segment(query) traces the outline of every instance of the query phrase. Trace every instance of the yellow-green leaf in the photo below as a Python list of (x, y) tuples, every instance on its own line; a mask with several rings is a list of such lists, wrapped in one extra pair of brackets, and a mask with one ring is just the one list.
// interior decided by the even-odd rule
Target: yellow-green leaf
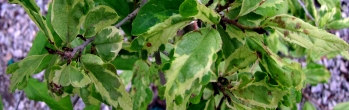
[(98, 55), (104, 60), (106, 61), (110, 61), (114, 60), (117, 55), (121, 49), (122, 48), (123, 38), (123, 37), (118, 29), (113, 26), (109, 26), (104, 28), (96, 35), (96, 37), (93, 42), (95, 44)]
[[(202, 28), (198, 30), (200, 32), (191, 32), (183, 36), (183, 38), (178, 42), (174, 48), (174, 59), (171, 63), (170, 69), (164, 72), (171, 74), (166, 74), (167, 83), (165, 85), (166, 87), (164, 95), (166, 96), (167, 109), (185, 109), (188, 101), (192, 93), (196, 93), (200, 92), (201, 85), (200, 82), (202, 82), (205, 74), (210, 75), (210, 67), (214, 61), (213, 57), (216, 52), (221, 49), (222, 42), (218, 32), (211, 28)], [(174, 103), (175, 99), (178, 104)]]
[(83, 65), (89, 72), (88, 74), (95, 86), (97, 90), (100, 94), (104, 100), (114, 107), (116, 108), (120, 106), (123, 109), (128, 110), (132, 110), (132, 103), (130, 97), (125, 88), (125, 86), (122, 81), (116, 73), (116, 71), (109, 71), (113, 69), (109, 69), (105, 67), (112, 65), (111, 64), (107, 64), (102, 61), (102, 59), (95, 55), (90, 54), (86, 54), (81, 57), (81, 60)]
[(205, 22), (212, 24), (218, 24), (220, 20), (220, 15), (213, 10), (200, 3), (196, 0), (186, 0), (180, 5), (179, 9), (179, 13), (184, 17), (192, 17), (200, 19)]
[(84, 31), (85, 29), (84, 37), (88, 38), (92, 37), (102, 29), (107, 26), (111, 26), (112, 24), (116, 23), (119, 17), (117, 13), (111, 8), (108, 6), (100, 5), (96, 7), (95, 7), (89, 11), (87, 15), (86, 16), (85, 20), (82, 27), (83, 27)]

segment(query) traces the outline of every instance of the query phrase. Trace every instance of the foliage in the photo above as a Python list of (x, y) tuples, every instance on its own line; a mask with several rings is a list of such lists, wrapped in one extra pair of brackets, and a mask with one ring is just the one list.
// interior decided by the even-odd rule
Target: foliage
[[(147, 2), (134, 0), (130, 2), (126, 0), (59, 0), (53, 0), (49, 5), (49, 9), (46, 15), (41, 14), (38, 7), (33, 0), (10, 0), (11, 3), (21, 4), (29, 16), (41, 30), (33, 42), (33, 46), (25, 59), (11, 65), (7, 69), (7, 73), (12, 74), (10, 91), (24, 90), (28, 97), (33, 100), (46, 102), (53, 109), (73, 109), (70, 97), (75, 94), (79, 96), (85, 104), (87, 109), (98, 109), (102, 102), (117, 109), (146, 109), (152, 101), (154, 95), (149, 85), (154, 84), (159, 90), (157, 95), (166, 100), (167, 109), (269, 109), (282, 108), (297, 109), (295, 104), (301, 100), (301, 89), (307, 84), (314, 84), (328, 82), (329, 72), (324, 66), (314, 63), (323, 56), (340, 54), (349, 59), (349, 44), (334, 35), (329, 33), (324, 29), (339, 29), (348, 27), (348, 19), (340, 19), (339, 0), (319, 0), (321, 7), (317, 10), (312, 0), (304, 0), (306, 7), (305, 11), (296, 0), (210, 0), (202, 3), (196, 0), (151, 0)], [(33, 79), (31, 75), (45, 70), (45, 80), (41, 82)], [(307, 56), (307, 65), (303, 66), (288, 57), (301, 57)], [(195, 26), (182, 36), (176, 33), (187, 26)], [(131, 89), (126, 89), (126, 86), (131, 83)], [(116, 70), (124, 70), (120, 75)], [(304, 14), (306, 9), (310, 14)], [(135, 10), (132, 14), (130, 9)]]

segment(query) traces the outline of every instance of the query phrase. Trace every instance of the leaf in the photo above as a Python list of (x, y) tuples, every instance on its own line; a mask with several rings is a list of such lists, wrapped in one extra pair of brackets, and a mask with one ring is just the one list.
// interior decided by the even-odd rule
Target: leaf
[(242, 25), (249, 27), (255, 27), (259, 26), (261, 22), (265, 19), (264, 17), (258, 14), (255, 14), (254, 12), (250, 12), (252, 13), (249, 13), (245, 15), (238, 18), (238, 23), (240, 23)]
[(122, 70), (132, 70), (133, 66), (133, 64), (139, 59), (135, 56), (131, 56), (121, 55), (122, 56), (117, 56), (111, 63), (117, 68), (115, 69)]
[(151, 103), (153, 96), (152, 90), (149, 87), (151, 83), (155, 80), (157, 74), (157, 70), (155, 68), (151, 67), (150, 68), (146, 62), (142, 60), (138, 60), (134, 65), (135, 65), (133, 69), (133, 74), (134, 76), (132, 80), (132, 89), (133, 89), (135, 93), (131, 96), (133, 100), (133, 104), (134, 110), (138, 110), (147, 109), (148, 105)]
[(121, 19), (125, 18), (130, 12), (129, 9), (130, 9), (128, 4), (128, 0), (112, 0), (114, 1), (108, 0), (94, 0), (95, 4), (104, 5), (106, 5), (112, 8), (117, 12)]
[(227, 17), (230, 19), (237, 19), (239, 16), (239, 14), (241, 10), (243, 0), (238, 0), (234, 1), (231, 5), (230, 3), (230, 7), (228, 11), (222, 11), (225, 12)]
[(14, 92), (17, 88), (21, 90), (21, 89), (24, 89), (18, 85), (21, 83), (26, 83), (29, 79), (30, 76), (36, 72), (39, 72), (43, 70), (47, 67), (50, 60), (53, 56), (54, 55), (50, 55), (46, 54), (44, 55), (34, 55), (27, 57), (18, 63), (18, 67), (19, 67), (12, 75), (10, 81), (11, 79), (10, 91)]
[(103, 99), (104, 100), (105, 100), (115, 108), (119, 106), (123, 109), (127, 110), (131, 110), (132, 109), (132, 105), (131, 100), (128, 93), (126, 92), (125, 87), (121, 79), (117, 76), (116, 71), (111, 71), (105, 68), (105, 64), (102, 60), (102, 59), (95, 55), (90, 54), (86, 54), (81, 57), (81, 59), (82, 63), (85, 68), (86, 69), (91, 73), (88, 73), (88, 74), (95, 86), (97, 90), (101, 95)]
[(84, 106), (86, 107), (82, 110), (100, 110), (101, 106), (99, 105), (88, 105), (90, 106)]
[(186, 0), (180, 5), (179, 10), (180, 15), (186, 18), (191, 17), (197, 18), (202, 20), (202, 21), (206, 22), (210, 24), (218, 24), (220, 20), (220, 15), (213, 10), (209, 8), (208, 9), (205, 5), (201, 4), (196, 0)]
[(0, 94), (0, 110), (3, 110), (4, 107), (3, 106), (2, 96)]
[(218, 26), (218, 28), (217, 29), (220, 35), (223, 42), (222, 46), (222, 50), (224, 54), (224, 57), (227, 58), (243, 44), (240, 42), (235, 38), (230, 38), (229, 34), (226, 32), (225, 31), (222, 27), (223, 26)]
[(329, 80), (331, 76), (330, 73), (325, 66), (314, 63), (307, 63), (306, 69), (305, 67), (303, 70), (303, 71), (306, 76), (306, 80), (305, 80), (307, 84), (310, 84), (315, 85), (319, 83), (327, 83)]
[(10, 65), (6, 68), (6, 72), (7, 74), (11, 74), (16, 71), (19, 67), (18, 64), (21, 62), (16, 62)]
[(242, 4), (240, 14), (239, 12), (239, 16), (242, 16), (247, 14), (256, 9), (266, 1), (264, 0), (242, 0)]
[(45, 35), (49, 41), (53, 42), (55, 41), (44, 19), (45, 19), (40, 12), (40, 10), (36, 3), (35, 4), (35, 0), (9, 0), (10, 3), (13, 3), (20, 4), (25, 10), (34, 23), (38, 26), (40, 30), (44, 32)]
[(265, 0), (265, 2), (258, 7), (254, 12), (254, 13), (267, 17), (271, 17), (279, 14), (283, 14), (287, 13), (288, 7), (289, 7), (287, 1), (283, 0)]
[(344, 18), (346, 19), (337, 20), (333, 21), (328, 24), (327, 24), (326, 28), (329, 29), (334, 29), (338, 30), (342, 29), (347, 28), (349, 27), (349, 18)]
[(91, 81), (89, 77), (82, 71), (77, 69), (78, 68), (71, 66), (73, 65), (63, 65), (60, 70), (55, 71), (55, 76), (53, 80), (59, 84), (63, 86), (67, 86), (72, 85), (74, 87), (83, 87), (90, 83)]
[(236, 72), (241, 69), (243, 69), (255, 62), (256, 62), (257, 58), (257, 54), (249, 49), (247, 46), (242, 46), (238, 48), (225, 60), (226, 63), (224, 69), (225, 67), (225, 74), (232, 74)]
[[(181, 17), (180, 15), (176, 14), (168, 19), (164, 22), (157, 25), (159, 30), (155, 32), (155, 31), (149, 34), (145, 34), (140, 36), (146, 39), (147, 37), (147, 45), (143, 46), (144, 49), (148, 50), (148, 53), (151, 53), (158, 50), (159, 47), (163, 44), (164, 44), (168, 43), (169, 39), (170, 39), (176, 36), (177, 32), (177, 30), (184, 28), (186, 25), (190, 23), (192, 19), (186, 19)], [(149, 43), (150, 45), (150, 46), (148, 45)]]
[(96, 36), (95, 40), (92, 42), (94, 43), (98, 54), (102, 59), (106, 61), (110, 61), (114, 60), (117, 55), (121, 49), (122, 48), (123, 38), (123, 37), (118, 29), (113, 26), (110, 26), (103, 28)]
[(80, 26), (82, 23), (84, 19), (84, 4), (83, 0), (73, 0), (75, 1), (67, 0), (54, 0), (52, 6), (52, 12), (51, 17), (52, 21), (51, 22), (54, 29), (62, 40), (64, 42), (69, 43), (75, 39), (78, 34), (80, 30)]
[(58, 101), (52, 97), (48, 94), (47, 84), (42, 82), (39, 82), (38, 80), (31, 78), (28, 81), (27, 87), (23, 89), (26, 95), (30, 100), (41, 101), (45, 102), (51, 109), (56, 110), (73, 110), (72, 101), (71, 103), (70, 96), (67, 96), (63, 98)]
[(180, 12), (178, 11), (180, 4), (184, 1), (182, 0), (170, 0), (172, 1), (164, 0), (151, 0), (141, 7), (137, 15), (133, 21), (132, 24), (132, 35), (137, 36), (138, 36), (145, 33), (151, 33), (154, 31), (158, 31), (162, 29), (162, 27), (157, 27), (158, 25), (156, 25), (165, 21), (175, 14), (177, 14)]
[[(200, 32), (191, 32), (184, 35), (182, 39), (176, 44), (174, 52), (174, 59), (171, 63), (169, 70), (166, 70), (165, 73), (172, 73), (170, 74), (166, 74), (166, 78), (167, 82), (165, 85), (166, 87), (164, 96), (166, 97), (167, 109), (185, 109), (185, 106), (191, 94), (200, 90), (201, 86), (200, 82), (202, 82), (205, 74), (209, 75), (210, 67), (213, 62), (213, 57), (216, 52), (221, 48), (222, 41), (220, 38), (219, 34), (216, 30), (208, 28), (202, 28), (198, 30)], [(178, 101), (178, 105), (172, 102), (176, 99)]]
[(263, 26), (267, 27), (271, 27), (279, 32), (279, 34), (284, 35), (284, 39), (289, 42), (294, 43), (308, 49), (310, 52), (315, 54), (326, 53), (336, 51), (346, 51), (349, 49), (349, 45), (344, 41), (336, 36), (309, 24), (295, 17), (287, 15), (280, 15), (266, 19), (263, 25)]
[(117, 21), (119, 17), (117, 13), (111, 8), (107, 6), (101, 5), (99, 5), (90, 10), (86, 16), (85, 20), (82, 27), (85, 29), (84, 37), (88, 38), (92, 37), (101, 30), (105, 27), (107, 26), (111, 26), (113, 24)]
[(47, 39), (42, 31), (39, 31), (36, 36), (32, 44), (33, 44), (28, 53), (27, 56), (36, 55), (40, 55), (48, 52), (45, 50), (45, 46), (48, 44), (48, 40)]
[(249, 109), (274, 108), (278, 107), (279, 102), (282, 100), (284, 95), (288, 92), (287, 90), (283, 90), (277, 87), (269, 86), (269, 77), (266, 73), (258, 71), (259, 72), (254, 73), (254, 78), (251, 78), (251, 73), (248, 73), (240, 74), (239, 77), (243, 77), (237, 80), (238, 82), (237, 81), (239, 87), (235, 87), (230, 89), (231, 94), (229, 93), (232, 104), (234, 108)]
[(340, 103), (335, 106), (334, 106), (333, 110), (344, 110), (349, 109), (349, 102), (342, 102), (344, 103)]
[[(311, 102), (306, 101), (303, 107), (303, 110), (316, 110), (315, 106), (310, 103)], [(341, 109), (339, 110), (343, 110), (345, 109)]]
[(246, 37), (246, 42), (248, 45), (250, 49), (258, 51), (258, 55), (260, 60), (260, 64), (264, 69), (263, 71), (267, 72), (278, 84), (287, 87), (293, 87), (297, 88), (297, 91), (301, 89), (303, 85), (302, 84), (305, 79), (305, 75), (302, 73), (300, 64), (295, 62), (290, 63), (284, 62), (286, 61), (281, 60), (281, 58), (271, 51), (266, 45), (262, 43), (262, 36), (254, 33), (249, 32), (245, 32), (247, 33), (249, 37)]

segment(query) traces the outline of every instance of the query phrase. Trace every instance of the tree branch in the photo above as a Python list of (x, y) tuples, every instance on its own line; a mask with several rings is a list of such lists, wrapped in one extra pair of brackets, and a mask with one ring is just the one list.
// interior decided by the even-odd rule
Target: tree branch
[[(160, 53), (160, 51), (156, 51), (154, 54), (156, 64), (161, 65), (162, 63)], [(160, 82), (163, 86), (166, 82), (166, 80), (164, 74), (161, 70), (160, 68), (158, 71), (160, 79)]]
[[(94, 40), (96, 36), (93, 37), (88, 39), (86, 39), (86, 40), (83, 44), (78, 46), (74, 48), (72, 52), (67, 51), (63, 52), (66, 54), (64, 54), (64, 58), (71, 59), (75, 56), (76, 53), (81, 51), (90, 43)], [(131, 19), (136, 16), (140, 8), (139, 7), (136, 9), (125, 18), (114, 26), (117, 28), (118, 28), (122, 25), (127, 21)]]
[(264, 27), (251, 27), (245, 26), (237, 22), (237, 20), (231, 20), (227, 18), (222, 18), (221, 21), (224, 22), (235, 25), (236, 26), (242, 30), (252, 30), (260, 34), (262, 34), (266, 32), (263, 28)]
[[(302, 1), (301, 0), (297, 0), (302, 7), (306, 14), (311, 20), (315, 21), (314, 17), (312, 16), (306, 8), (306, 7)], [(315, 24), (317, 25), (316, 22)]]

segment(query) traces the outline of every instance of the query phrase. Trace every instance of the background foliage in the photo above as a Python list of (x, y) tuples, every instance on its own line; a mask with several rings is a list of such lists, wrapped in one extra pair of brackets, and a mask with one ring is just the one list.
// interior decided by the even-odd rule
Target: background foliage
[[(34, 1), (9, 0), (13, 3), (20, 4), (25, 10), (40, 30), (27, 57), (21, 61), (13, 64), (7, 68), (7, 73), (12, 74), (10, 91), (24, 90), (29, 99), (46, 102), (53, 109), (74, 109), (69, 97), (75, 94), (79, 96), (86, 105), (86, 109), (98, 109), (101, 103), (110, 105), (117, 109), (146, 109), (153, 99), (154, 94), (166, 100), (166, 109), (270, 109), (281, 108), (296, 109), (296, 105), (301, 99), (301, 89), (307, 84), (315, 84), (328, 81), (330, 74), (325, 67), (316, 63), (323, 55), (329, 57), (339, 54), (348, 59), (349, 44), (336, 36), (327, 32), (326, 29), (339, 29), (348, 27), (348, 19), (340, 19), (340, 8), (339, 0), (318, 0), (321, 6), (317, 10), (313, 0), (305, 0), (300, 3), (296, 0), (204, 0), (163, 0), (135, 1), (119, 0), (115, 1), (101, 0), (54, 0), (50, 3), (47, 15), (42, 15)], [(307, 65), (305, 66), (284, 56), (301, 57), (306, 56)], [(45, 70), (45, 78), (44, 82), (33, 79), (31, 75)], [(195, 27), (181, 34), (177, 33), (188, 25)], [(151, 91), (150, 85), (158, 86), (158, 94)], [(314, 109), (311, 104), (306, 103), (305, 108)], [(131, 83), (131, 87), (126, 90), (126, 85)], [(340, 109), (344, 105), (339, 105), (335, 108)], [(116, 72), (123, 69), (122, 73)]]

